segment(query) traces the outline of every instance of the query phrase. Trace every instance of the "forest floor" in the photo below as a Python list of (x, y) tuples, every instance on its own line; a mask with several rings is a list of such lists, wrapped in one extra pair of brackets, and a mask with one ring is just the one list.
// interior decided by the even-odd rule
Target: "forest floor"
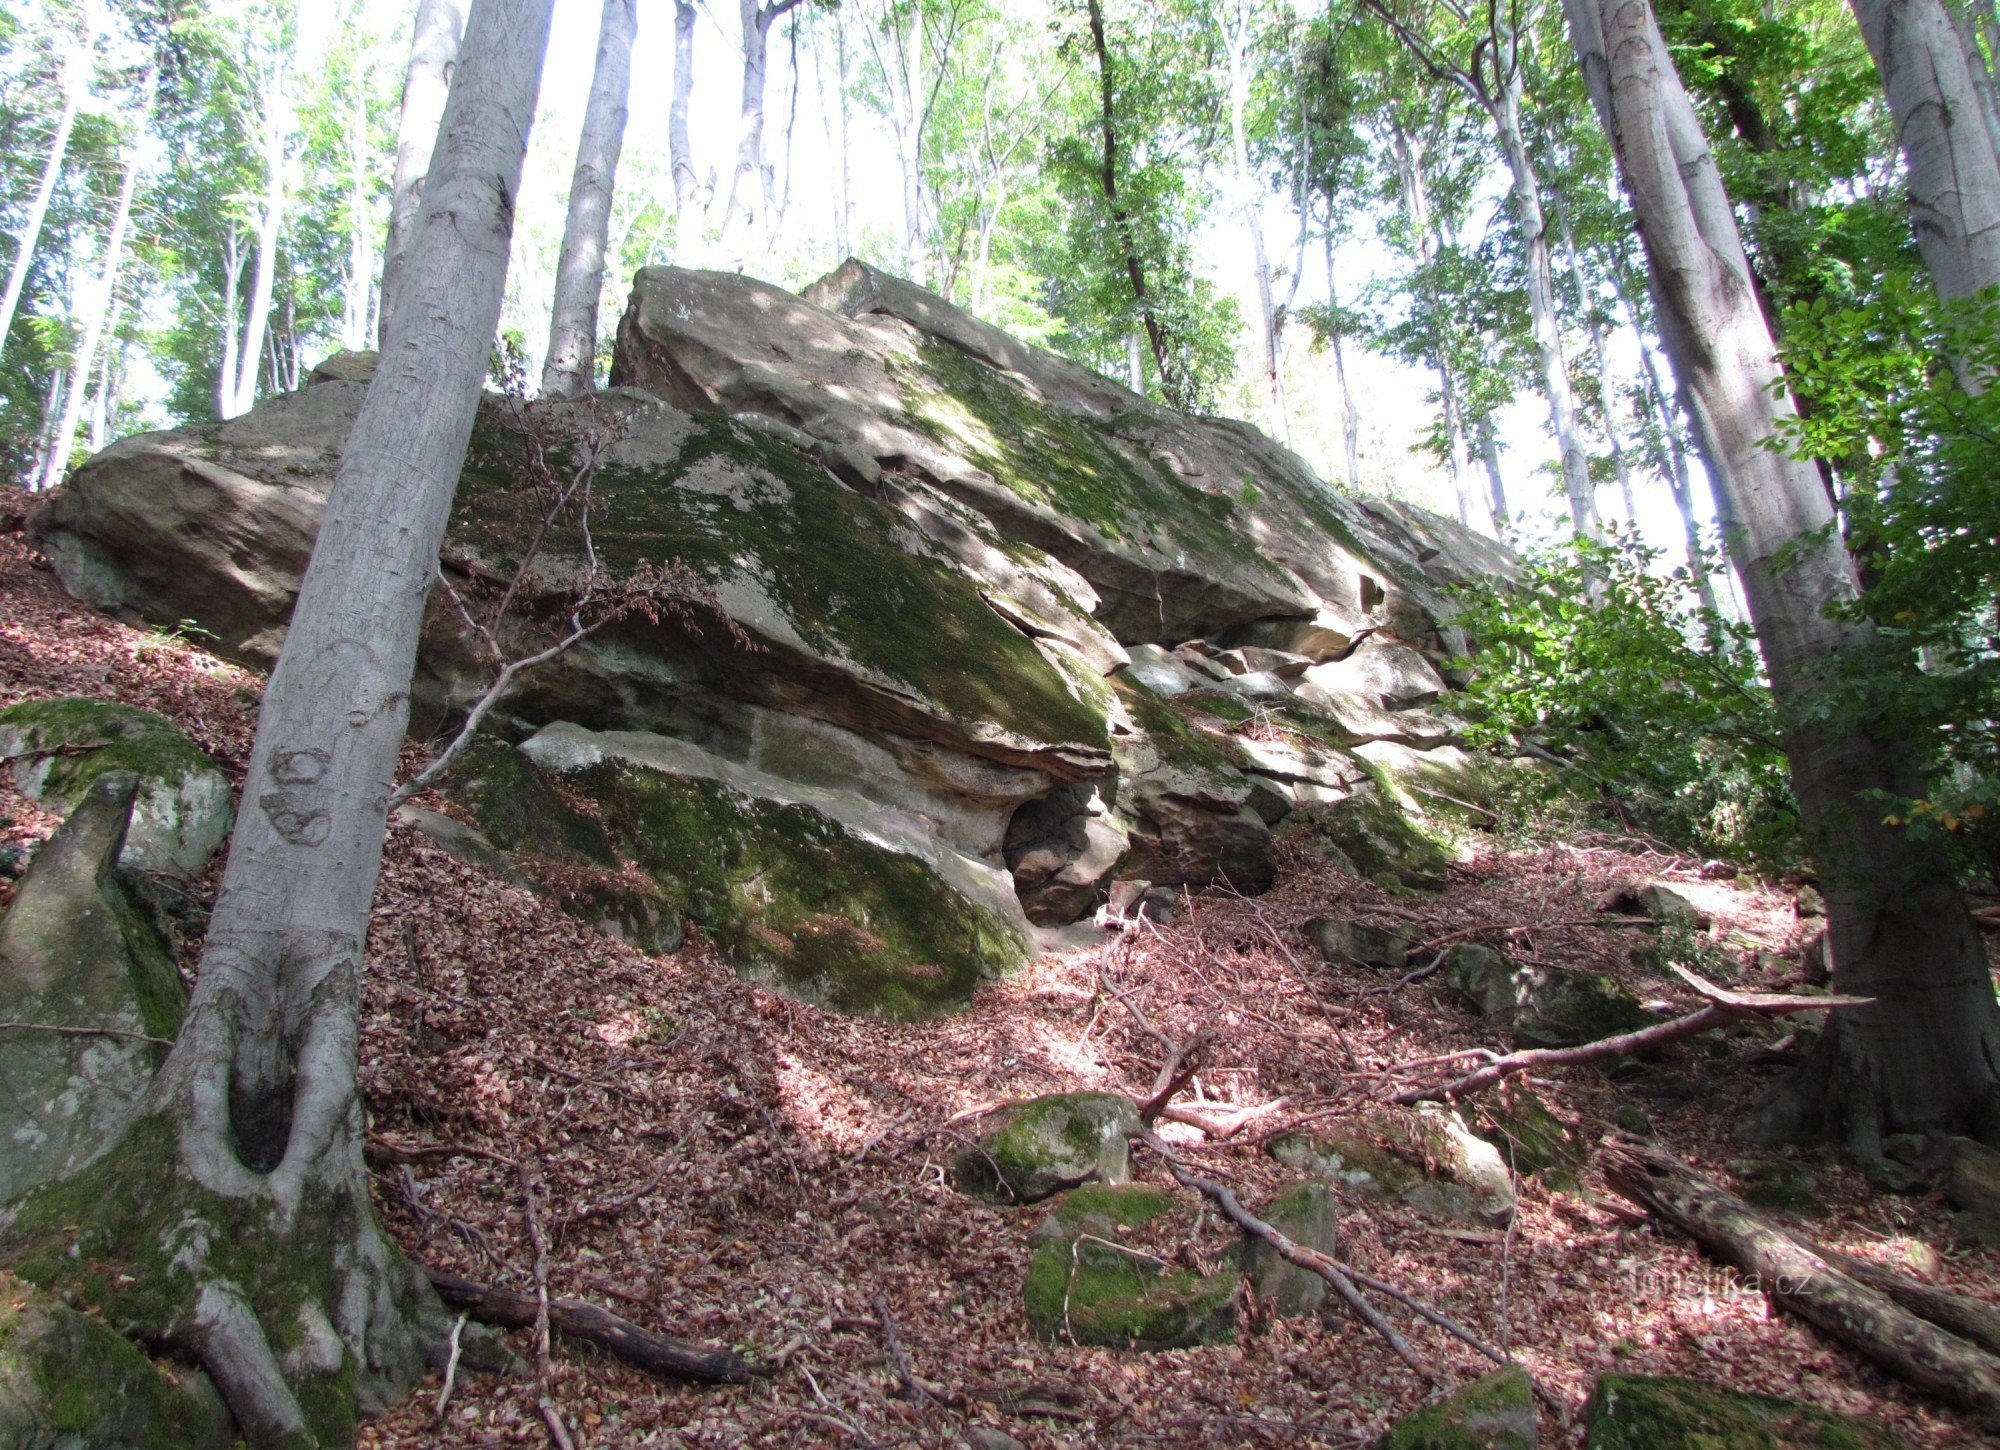
[[(1286, 1128), (1339, 1123), (1439, 1069), (1396, 1072), (1397, 1065), (1491, 1042), (1434, 979), (1397, 987), (1395, 975), (1321, 963), (1301, 928), (1322, 913), (1411, 927), (1425, 944), (1478, 939), (1533, 960), (1614, 973), (1646, 997), (1696, 1006), (1693, 996), (1630, 962), (1636, 932), (1591, 926), (1604, 891), (1634, 876), (1669, 881), (1729, 931), (1768, 944), (1762, 968), (1740, 938), (1747, 987), (1793, 982), (1808, 928), (1783, 890), (1702, 878), (1698, 862), (1627, 840), (1489, 842), (1435, 895), (1390, 894), (1288, 845), (1280, 885), (1264, 898), (1197, 897), (1174, 926), (1043, 958), (951, 1019), (905, 1026), (841, 1018), (746, 984), (701, 943), (649, 959), (400, 827), (391, 830), (370, 941), (361, 1062), (378, 1212), (419, 1262), (527, 1290), (533, 1261), (520, 1164), (540, 1173), (550, 1291), (602, 1304), (649, 1328), (782, 1363), (776, 1376), (730, 1389), (662, 1384), (594, 1350), (557, 1340), (553, 1392), (580, 1446), (956, 1445), (984, 1426), (1033, 1445), (1362, 1445), (1429, 1393), (1360, 1323), (1245, 1315), (1233, 1345), (1145, 1354), (1043, 1343), (1029, 1332), (1020, 1292), (1039, 1208), (999, 1209), (954, 1192), (947, 1173), (967, 1111), (1013, 1098), (1084, 1088), (1147, 1096), (1164, 1053), (1125, 1002), (1174, 1040), (1214, 1034), (1198, 1090), (1218, 1105), (1285, 1104), (1219, 1144), (1168, 1124), (1177, 1153), (1258, 1205), (1285, 1173), (1260, 1145)], [(1569, 1190), (1524, 1179), (1511, 1232), (1447, 1229), (1393, 1205), (1343, 1203), (1341, 1256), (1424, 1297), (1516, 1357), (1569, 1414), (1543, 1413), (1544, 1443), (1576, 1444), (1582, 1404), (1601, 1371), (1691, 1375), (1880, 1418), (1919, 1446), (1984, 1444), (1977, 1428), (1791, 1321), (1685, 1241), (1645, 1227), (1588, 1166)], [(164, 712), (240, 777), (254, 725), (259, 679), (174, 636), (131, 629), (82, 610), (14, 538), (0, 534), (0, 701), (78, 692)], [(1553, 1112), (1594, 1143), (1621, 1107), (1643, 1108), (1663, 1146), (1728, 1184), (1750, 1156), (1729, 1134), (1779, 1068), (1754, 1062), (1774, 1032), (1745, 1029), (1672, 1046), (1638, 1089), (1583, 1068), (1534, 1082)], [(1833, 1152), (1785, 1155), (1812, 1174), (1814, 1207), (1797, 1221), (1821, 1241), (1903, 1268), (1935, 1248), (1938, 1283), (2000, 1299), (2000, 1261), (1960, 1240), (1941, 1200), (1880, 1193)], [(440, 1416), (437, 1378), (361, 1438), (375, 1448), (550, 1443), (527, 1382), (461, 1373)], [(1237, 1234), (1186, 1193), (1170, 1255), (1214, 1268)], [(56, 824), (0, 778), (0, 844), (33, 844)], [(1491, 1367), (1455, 1340), (1398, 1318), (1422, 1354), (1458, 1379)], [(888, 1330), (940, 1402), (911, 1397), (886, 1346)], [(1172, 1187), (1157, 1158), (1135, 1149), (1134, 1175)]]

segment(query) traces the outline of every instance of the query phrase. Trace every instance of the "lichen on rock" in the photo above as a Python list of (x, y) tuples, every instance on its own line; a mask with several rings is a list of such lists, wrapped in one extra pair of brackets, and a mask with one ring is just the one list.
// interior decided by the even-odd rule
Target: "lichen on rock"
[(1137, 1112), (1131, 1100), (1115, 1094), (1075, 1093), (1050, 1095), (1001, 1107), (981, 1121), (977, 1135), (960, 1149), (954, 1161), (953, 1180), (962, 1191), (1000, 1203), (1032, 1203), (1089, 1182), (1123, 1184), (1129, 1176), (1128, 1138), (1139, 1129)]
[(1167, 1266), (1158, 1255), (1126, 1244), (1126, 1237), (1174, 1210), (1173, 1196), (1144, 1185), (1082, 1187), (1064, 1197), (1040, 1226), (1023, 1293), (1029, 1322), (1041, 1339), (1091, 1346), (1156, 1350), (1223, 1342), (1233, 1337), (1239, 1284), (1235, 1274), (1206, 1275)]

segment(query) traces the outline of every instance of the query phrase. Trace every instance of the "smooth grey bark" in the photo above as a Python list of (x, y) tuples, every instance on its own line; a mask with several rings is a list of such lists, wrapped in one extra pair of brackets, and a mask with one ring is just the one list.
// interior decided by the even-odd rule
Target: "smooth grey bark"
[[(16, 1207), (15, 1232), (71, 1233), (109, 1253), (124, 1233), (152, 1276), (114, 1323), (209, 1370), (252, 1447), (351, 1443), (354, 1399), (379, 1408), (413, 1382), (447, 1322), (430, 1289), (381, 1233), (369, 1204), (356, 1073), (360, 973), (421, 623), (479, 399), (501, 303), (526, 140), (532, 123), (553, 0), (476, 0), (405, 262), (398, 319), (354, 423), (262, 709), (239, 814), (193, 994), (178, 1040), (128, 1126), (90, 1166)], [(168, 1230), (182, 1250), (166, 1266), (157, 1237)]]
[(234, 375), (225, 379), (221, 415), (226, 419), (244, 415), (255, 405), (277, 275), (281, 237), (290, 196), (291, 139), (295, 119), (290, 58), (282, 55), (275, 58), (269, 72), (260, 78), (254, 124), (257, 129), (265, 182), (255, 225), (256, 241), (249, 294), (243, 314), (242, 334), (236, 350)]
[(1258, 304), (1257, 335), (1260, 349), (1259, 360), (1264, 379), (1267, 428), (1280, 443), (1290, 447), (1289, 425), (1281, 371), (1278, 309), (1274, 301), (1269, 260), (1259, 211), (1260, 191), (1250, 164), (1247, 130), (1250, 78), (1251, 13), (1245, 0), (1233, 0), (1228, 9), (1217, 16), (1228, 67), (1232, 159), (1237, 201), (1252, 247), (1253, 282)]
[(425, 175), (432, 157), (465, 30), (467, 0), (419, 0), (402, 95), (390, 217), (378, 303), (378, 334), (380, 345), (387, 346), (409, 242), (420, 212)]
[(349, 247), (343, 298), (343, 347), (354, 352), (366, 349), (374, 335), (372, 311), (377, 282), (370, 191), (373, 159), (369, 149), (366, 91), (356, 84), (347, 116), (347, 143), (349, 171), (348, 213)]
[(675, 0), (675, 31), (673, 87), (669, 111), (669, 156), (676, 203), (675, 260), (682, 263), (690, 256), (689, 237), (698, 210), (706, 209), (698, 200), (700, 189), (692, 152), (688, 125), (693, 81), (694, 44), (697, 13), (692, 0)]
[(73, 356), (62, 413), (44, 459), (37, 487), (45, 490), (60, 486), (67, 474), (86, 396), (115, 300), (141, 167), (141, 151), (144, 133), (151, 116), (155, 78), (150, 70), (142, 83), (143, 100), (138, 128), (132, 139), (113, 215), (107, 231), (99, 273), (78, 303), (84, 326)]
[(1445, 6), (1457, 20), (1483, 29), (1466, 65), (1448, 59), (1384, 0), (1364, 0), (1365, 7), (1384, 21), (1407, 50), (1440, 81), (1456, 86), (1489, 118), (1509, 174), (1511, 202), (1522, 237), (1532, 339), (1540, 365), (1564, 488), (1577, 536), (1594, 540), (1601, 537), (1589, 464), (1564, 355), (1540, 181), (1527, 147), (1521, 114), (1524, 86), (1520, 36), (1500, 7), (1488, 6), (1476, 22), (1469, 7), (1452, 0)]
[(2000, 146), (1972, 76), (1964, 47), (1943, 0), (1850, 0), (1880, 75), (1906, 163), (1912, 227), (1939, 296), (1947, 301), (1967, 298), (2000, 283)]
[(598, 311), (603, 287), (613, 197), (626, 126), (632, 48), (637, 28), (637, 0), (604, 0), (593, 80), (586, 107), (571, 186), (566, 220), (556, 273), (550, 339), (542, 374), (542, 393), (559, 398), (592, 391), (595, 379)]
[(1942, 849), (1885, 823), (1880, 793), (1905, 798), (1916, 786), (1900, 743), (1869, 736), (1854, 722), (1823, 718), (1813, 708), (1847, 657), (1884, 648), (1867, 625), (1841, 612), (1859, 595), (1858, 581), (1816, 468), (1771, 445), (1791, 406), (1721, 177), (1646, 0), (1565, 0), (1564, 7), (1595, 105), (1610, 137), (1646, 250), (1660, 328), (1710, 476), (1719, 515), (1780, 709), (1794, 789), (1827, 902), (1835, 992), (1874, 999), (1874, 1006), (1837, 1010), (1805, 1065), (1765, 1102), (1751, 1130), (1760, 1137), (1840, 1134), (1865, 1156), (1877, 1155), (1885, 1132), (1939, 1128), (2000, 1139), (2000, 1018), (1982, 944)]
[(1481, 419), (1478, 430), (1478, 444), (1488, 483), (1488, 511), (1496, 537), (1507, 539), (1511, 525), (1511, 519), (1500, 461), (1497, 433), (1490, 414)]
[(1996, 137), (1996, 145), (2000, 145), (2000, 96), (1996, 96), (1993, 71), (1982, 48), (1978, 24), (1964, 0), (1946, 0), (1949, 14), (1964, 54), (1972, 83), (1980, 99), (1989, 129)]
[[(1521, 69), (1517, 60), (1510, 64), (1489, 108), (1512, 181), (1512, 199), (1525, 250), (1526, 282), (1533, 338), (1549, 405), (1552, 432), (1558, 446), (1562, 478), (1577, 536), (1596, 541), (1601, 535), (1594, 488), (1561, 339), (1548, 236), (1539, 180), (1523, 136), (1520, 110), (1523, 93)], [(1518, 40), (1510, 35), (1509, 44), (1518, 45)]]
[(1652, 347), (1643, 328), (1634, 302), (1626, 288), (1622, 265), (1614, 269), (1614, 284), (1629, 325), (1637, 340), (1645, 396), (1660, 436), (1664, 457), (1660, 465), (1682, 525), (1686, 564), (1700, 606), (1719, 617), (1721, 612), (1701, 537), (1701, 527), (1695, 513), (1691, 478), (1676, 411), (1663, 385)]
[(55, 189), (61, 177), (74, 127), (87, 87), (87, 66), (80, 54), (73, 54), (65, 60), (62, 76), (63, 105), (37, 188), (15, 234), (15, 248), (4, 295), (0, 297), (0, 355), (4, 350), (32, 265)]
[(1329, 310), (1331, 314), (1330, 344), (1334, 361), (1337, 390), (1342, 414), (1342, 437), (1348, 484), (1357, 493), (1360, 489), (1359, 448), (1360, 422), (1346, 367), (1344, 327), (1340, 326), (1339, 313), (1340, 303), (1336, 285), (1332, 229), (1330, 224), (1323, 237)]
[(769, 5), (756, 0), (740, 0), (743, 62), (737, 156), (724, 213), (722, 229), (722, 249), (727, 266), (741, 271), (752, 241), (752, 232), (763, 218), (760, 200), (764, 193), (763, 134), (769, 33), (776, 20), (797, 7), (801, 0), (774, 0)]
[(1457, 513), (1461, 525), (1469, 528), (1471, 516), (1470, 491), (1465, 479), (1465, 464), (1470, 455), (1468, 431), (1450, 371), (1439, 362), (1437, 369), (1440, 385), (1440, 401), (1445, 431), (1445, 461), (1455, 497)]

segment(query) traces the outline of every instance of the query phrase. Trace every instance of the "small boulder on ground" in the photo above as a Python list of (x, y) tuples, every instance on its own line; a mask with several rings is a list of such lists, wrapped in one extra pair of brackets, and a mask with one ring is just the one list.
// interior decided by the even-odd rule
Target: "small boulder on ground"
[(1834, 1450), (1905, 1450), (1905, 1441), (1880, 1425), (1790, 1400), (1747, 1394), (1689, 1378), (1608, 1374), (1600, 1377), (1586, 1408), (1586, 1450)]
[(1026, 1310), (1035, 1333), (1047, 1341), (1091, 1346), (1155, 1350), (1225, 1342), (1233, 1337), (1240, 1278), (1232, 1273), (1209, 1275), (1169, 1268), (1158, 1256), (1123, 1242), (1135, 1231), (1172, 1212), (1176, 1199), (1164, 1191), (1143, 1185), (1089, 1186), (1067, 1194), (1034, 1232), (1037, 1245), (1023, 1290)]
[(1525, 1369), (1509, 1366), (1476, 1380), (1447, 1397), (1400, 1419), (1376, 1444), (1375, 1450), (1533, 1450), (1539, 1439), (1532, 1383)]
[(1947, 1200), (1958, 1210), (1958, 1225), (1967, 1237), (1984, 1244), (2000, 1246), (2000, 1152), (1968, 1138), (1951, 1138), (1945, 1148), (1945, 1166), (1940, 1186)]
[[(1289, 1261), (1262, 1239), (1248, 1238), (1245, 1243), (1244, 1266), (1257, 1291), (1258, 1298), (1286, 1317), (1305, 1317), (1317, 1314), (1330, 1291), (1321, 1275)], [(1311, 1180), (1288, 1184), (1277, 1192), (1259, 1214), (1267, 1223), (1298, 1245), (1332, 1256), (1337, 1246), (1338, 1207), (1325, 1183)]]
[(1624, 915), (1643, 916), (1663, 925), (1674, 923), (1692, 927), (1706, 926), (1711, 918), (1684, 895), (1659, 881), (1628, 881), (1607, 893), (1596, 903), (1599, 910)]
[(1272, 1139), (1267, 1149), (1277, 1160), (1361, 1197), (1393, 1202), (1436, 1219), (1485, 1226), (1505, 1225), (1514, 1214), (1515, 1195), (1507, 1165), (1495, 1145), (1473, 1133), (1455, 1111), (1429, 1104), (1414, 1108), (1393, 1107), (1374, 1112), (1323, 1135), (1294, 1131)]
[(1406, 966), (1411, 943), (1410, 934), (1405, 931), (1374, 926), (1361, 922), (1320, 916), (1307, 922), (1306, 932), (1328, 964), (1349, 964), (1398, 970)]
[(138, 779), (138, 795), (119, 864), (129, 869), (169, 871), (186, 877), (199, 873), (227, 838), (233, 819), (232, 791), (219, 766), (170, 721), (149, 711), (97, 699), (76, 697), (20, 702), (0, 712), (0, 761), (9, 762), (21, 793), (63, 812), (72, 809), (96, 779), (110, 772), (126, 772)]
[(1519, 1047), (1578, 1046), (1648, 1026), (1654, 1021), (1632, 993), (1608, 976), (1517, 963), (1487, 947), (1468, 942), (1453, 948), (1444, 965), (1445, 982), (1488, 1019), (1505, 1027)]
[(962, 1192), (1003, 1204), (1030, 1204), (1087, 1183), (1124, 1184), (1129, 1177), (1129, 1137), (1139, 1130), (1137, 1111), (1130, 1099), (1114, 1094), (1080, 1093), (1050, 1095), (1000, 1107), (982, 1121), (976, 1138), (961, 1149), (954, 1163), (953, 1180)]

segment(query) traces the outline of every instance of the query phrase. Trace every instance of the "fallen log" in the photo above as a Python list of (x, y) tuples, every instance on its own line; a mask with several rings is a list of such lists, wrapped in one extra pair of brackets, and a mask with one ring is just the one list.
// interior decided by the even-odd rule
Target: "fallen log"
[(1613, 1189), (1684, 1232), (1710, 1254), (1748, 1274), (1773, 1305), (1809, 1323), (1915, 1387), (1979, 1415), (1986, 1430), (2000, 1430), (2000, 1360), (1920, 1316), (1845, 1271), (1840, 1264), (1761, 1216), (1750, 1206), (1656, 1148), (1622, 1136), (1608, 1143), (1602, 1161), (1607, 1182)]
[(1925, 1284), (1907, 1275), (1838, 1250), (1800, 1240), (1854, 1280), (1882, 1294), (1913, 1313), (2000, 1357), (2000, 1313), (1990, 1304)]
[[(688, 1343), (651, 1332), (600, 1307), (574, 1299), (551, 1297), (547, 1304), (548, 1324), (556, 1332), (597, 1346), (640, 1369), (660, 1377), (703, 1382), (739, 1384), (772, 1374), (771, 1368), (748, 1361), (728, 1351)], [(478, 1283), (440, 1269), (426, 1268), (427, 1277), (446, 1305), (483, 1324), (507, 1328), (532, 1328), (538, 1323), (539, 1305), (537, 1295)]]

